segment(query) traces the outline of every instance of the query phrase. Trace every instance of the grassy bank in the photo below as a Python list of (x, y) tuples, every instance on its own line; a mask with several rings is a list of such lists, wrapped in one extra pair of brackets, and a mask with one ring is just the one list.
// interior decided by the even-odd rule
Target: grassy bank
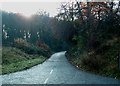
[[(120, 70), (118, 68), (118, 60), (117, 56), (120, 50), (119, 47), (120, 47), (120, 43), (118, 41), (117, 43), (113, 43), (112, 45), (105, 49), (106, 45), (100, 47), (100, 48), (99, 52), (93, 51), (87, 52), (85, 49), (84, 52), (82, 52), (78, 50), (77, 49), (75, 46), (70, 49), (66, 54), (67, 58), (70, 62), (72, 64), (78, 68), (78, 69), (91, 72), (99, 75), (110, 77), (112, 77), (116, 79), (120, 79)], [(100, 51), (101, 49), (101, 53)]]
[(41, 63), (45, 61), (48, 57), (43, 56), (41, 55), (42, 56), (38, 55), (30, 55), (24, 52), (19, 49), (11, 47), (3, 47), (2, 52), (2, 74), (5, 74), (14, 72), (19, 71), (30, 68), (31, 67)]
[[(92, 73), (93, 73), (104, 76), (111, 77), (116, 79), (120, 79), (120, 71), (116, 68), (117, 64), (112, 65), (114, 64), (113, 63), (107, 64), (109, 65), (103, 64), (102, 68), (101, 68), (97, 70), (92, 69), (94, 68), (87, 66), (92, 64), (87, 63), (86, 65), (84, 62), (85, 59), (83, 58), (87, 56), (85, 54), (82, 54), (80, 57), (76, 58), (71, 58), (71, 56), (67, 54), (66, 53), (67, 58), (72, 65), (81, 70), (86, 71)], [(88, 60), (89, 62), (88, 57), (86, 58), (87, 62)], [(97, 62), (93, 63), (96, 64), (96, 63)], [(99, 61), (98, 64), (100, 63)]]
[(35, 59), (30, 59), (25, 61), (21, 61), (19, 62), (13, 63), (6, 65), (2, 65), (2, 74), (10, 73), (23, 70), (26, 69), (27, 69), (41, 63), (45, 61), (45, 57), (39, 57)]

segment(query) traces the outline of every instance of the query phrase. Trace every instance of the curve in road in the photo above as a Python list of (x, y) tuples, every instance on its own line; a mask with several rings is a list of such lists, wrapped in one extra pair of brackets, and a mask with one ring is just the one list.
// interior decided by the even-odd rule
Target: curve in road
[(97, 75), (89, 73), (82, 71), (81, 71), (77, 69), (68, 62), (65, 56), (65, 52), (61, 52), (53, 54), (50, 58), (43, 63), (26, 70), (14, 73), (3, 75), (2, 76), (2, 84), (120, 84), (120, 80), (117, 80), (112, 78), (104, 77)]

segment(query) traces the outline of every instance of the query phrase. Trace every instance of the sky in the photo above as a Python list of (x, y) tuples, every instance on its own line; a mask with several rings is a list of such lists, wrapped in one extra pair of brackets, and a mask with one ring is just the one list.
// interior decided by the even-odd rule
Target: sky
[[(20, 13), (24, 15), (24, 16), (29, 17), (33, 14), (37, 13), (39, 10), (47, 11), (50, 15), (51, 16), (55, 16), (58, 12), (58, 8), (60, 8), (60, 4), (61, 4), (60, 0), (54, 0), (48, 1), (50, 0), (44, 0), (44, 2), (40, 0), (39, 1), (38, 3), (37, 0), (3, 0), (1, 1), (0, 2), (0, 8), (1, 6), (3, 11), (4, 10), (9, 12)], [(61, 0), (62, 2), (69, 1), (75, 1), (73, 0)], [(81, 1), (85, 1), (83, 0), (78, 0)], [(104, 0), (100, 0), (99, 1), (103, 1)], [(96, 0), (94, 1), (98, 1), (98, 0)], [(18, 2), (15, 2), (16, 1)], [(2, 3), (2, 6), (1, 5)]]
[(31, 16), (31, 15), (36, 13), (40, 10), (48, 12), (50, 15), (51, 16), (55, 16), (58, 12), (58, 8), (60, 8), (60, 6), (61, 2), (2, 2), (2, 10), (4, 10), (8, 12), (19, 13), (20, 13), (27, 17)]

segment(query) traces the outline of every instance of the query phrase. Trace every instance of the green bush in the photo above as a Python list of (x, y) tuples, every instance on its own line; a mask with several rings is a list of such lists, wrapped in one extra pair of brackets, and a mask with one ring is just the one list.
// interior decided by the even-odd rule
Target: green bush
[[(51, 53), (50, 51), (46, 51), (45, 49), (39, 47), (29, 43), (28, 42), (23, 40), (24, 39), (20, 39), (18, 42), (18, 40), (16, 41), (14, 46), (20, 49), (26, 53), (29, 54), (34, 55), (32, 54), (36, 55), (34, 54), (41, 55), (48, 57), (52, 54)], [(21, 40), (22, 40), (22, 41), (21, 42)]]
[(77, 41), (77, 48), (80, 48), (81, 52), (82, 51), (85, 49), (86, 41), (85, 37), (81, 36), (74, 36), (72, 40), (75, 41)]
[(98, 55), (96, 56), (90, 56), (83, 58), (82, 59), (81, 63), (82, 61), (82, 65), (83, 65), (89, 70), (94, 70), (92, 71), (100, 70), (103, 66), (104, 65), (106, 64), (105, 59), (104, 59)]

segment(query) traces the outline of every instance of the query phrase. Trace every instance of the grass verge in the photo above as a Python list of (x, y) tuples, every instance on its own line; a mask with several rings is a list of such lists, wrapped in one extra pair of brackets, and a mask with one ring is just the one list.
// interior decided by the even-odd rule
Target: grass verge
[(48, 58), (46, 57), (41, 55), (37, 55), (33, 54), (35, 55), (30, 55), (24, 52), (19, 49), (12, 47), (3, 47), (2, 50), (2, 74), (6, 74), (15, 72), (27, 69), (43, 62)]
[(84, 71), (93, 73), (103, 76), (111, 77), (116, 79), (120, 79), (120, 70), (118, 70), (117, 66), (117, 62), (116, 61), (112, 61), (112, 62), (107, 60), (106, 62), (106, 60), (104, 61), (101, 57), (97, 56), (99, 57), (88, 57), (86, 53), (82, 53), (82, 54), (78, 56), (74, 56), (72, 53), (72, 56), (70, 52), (67, 52), (66, 55), (67, 58), (70, 63), (77, 68)]
[(22, 61), (14, 63), (3, 65), (2, 66), (2, 74), (6, 74), (18, 71), (24, 70), (34, 66), (43, 62), (46, 60), (45, 57), (40, 57), (38, 58), (32, 59), (24, 61)]

